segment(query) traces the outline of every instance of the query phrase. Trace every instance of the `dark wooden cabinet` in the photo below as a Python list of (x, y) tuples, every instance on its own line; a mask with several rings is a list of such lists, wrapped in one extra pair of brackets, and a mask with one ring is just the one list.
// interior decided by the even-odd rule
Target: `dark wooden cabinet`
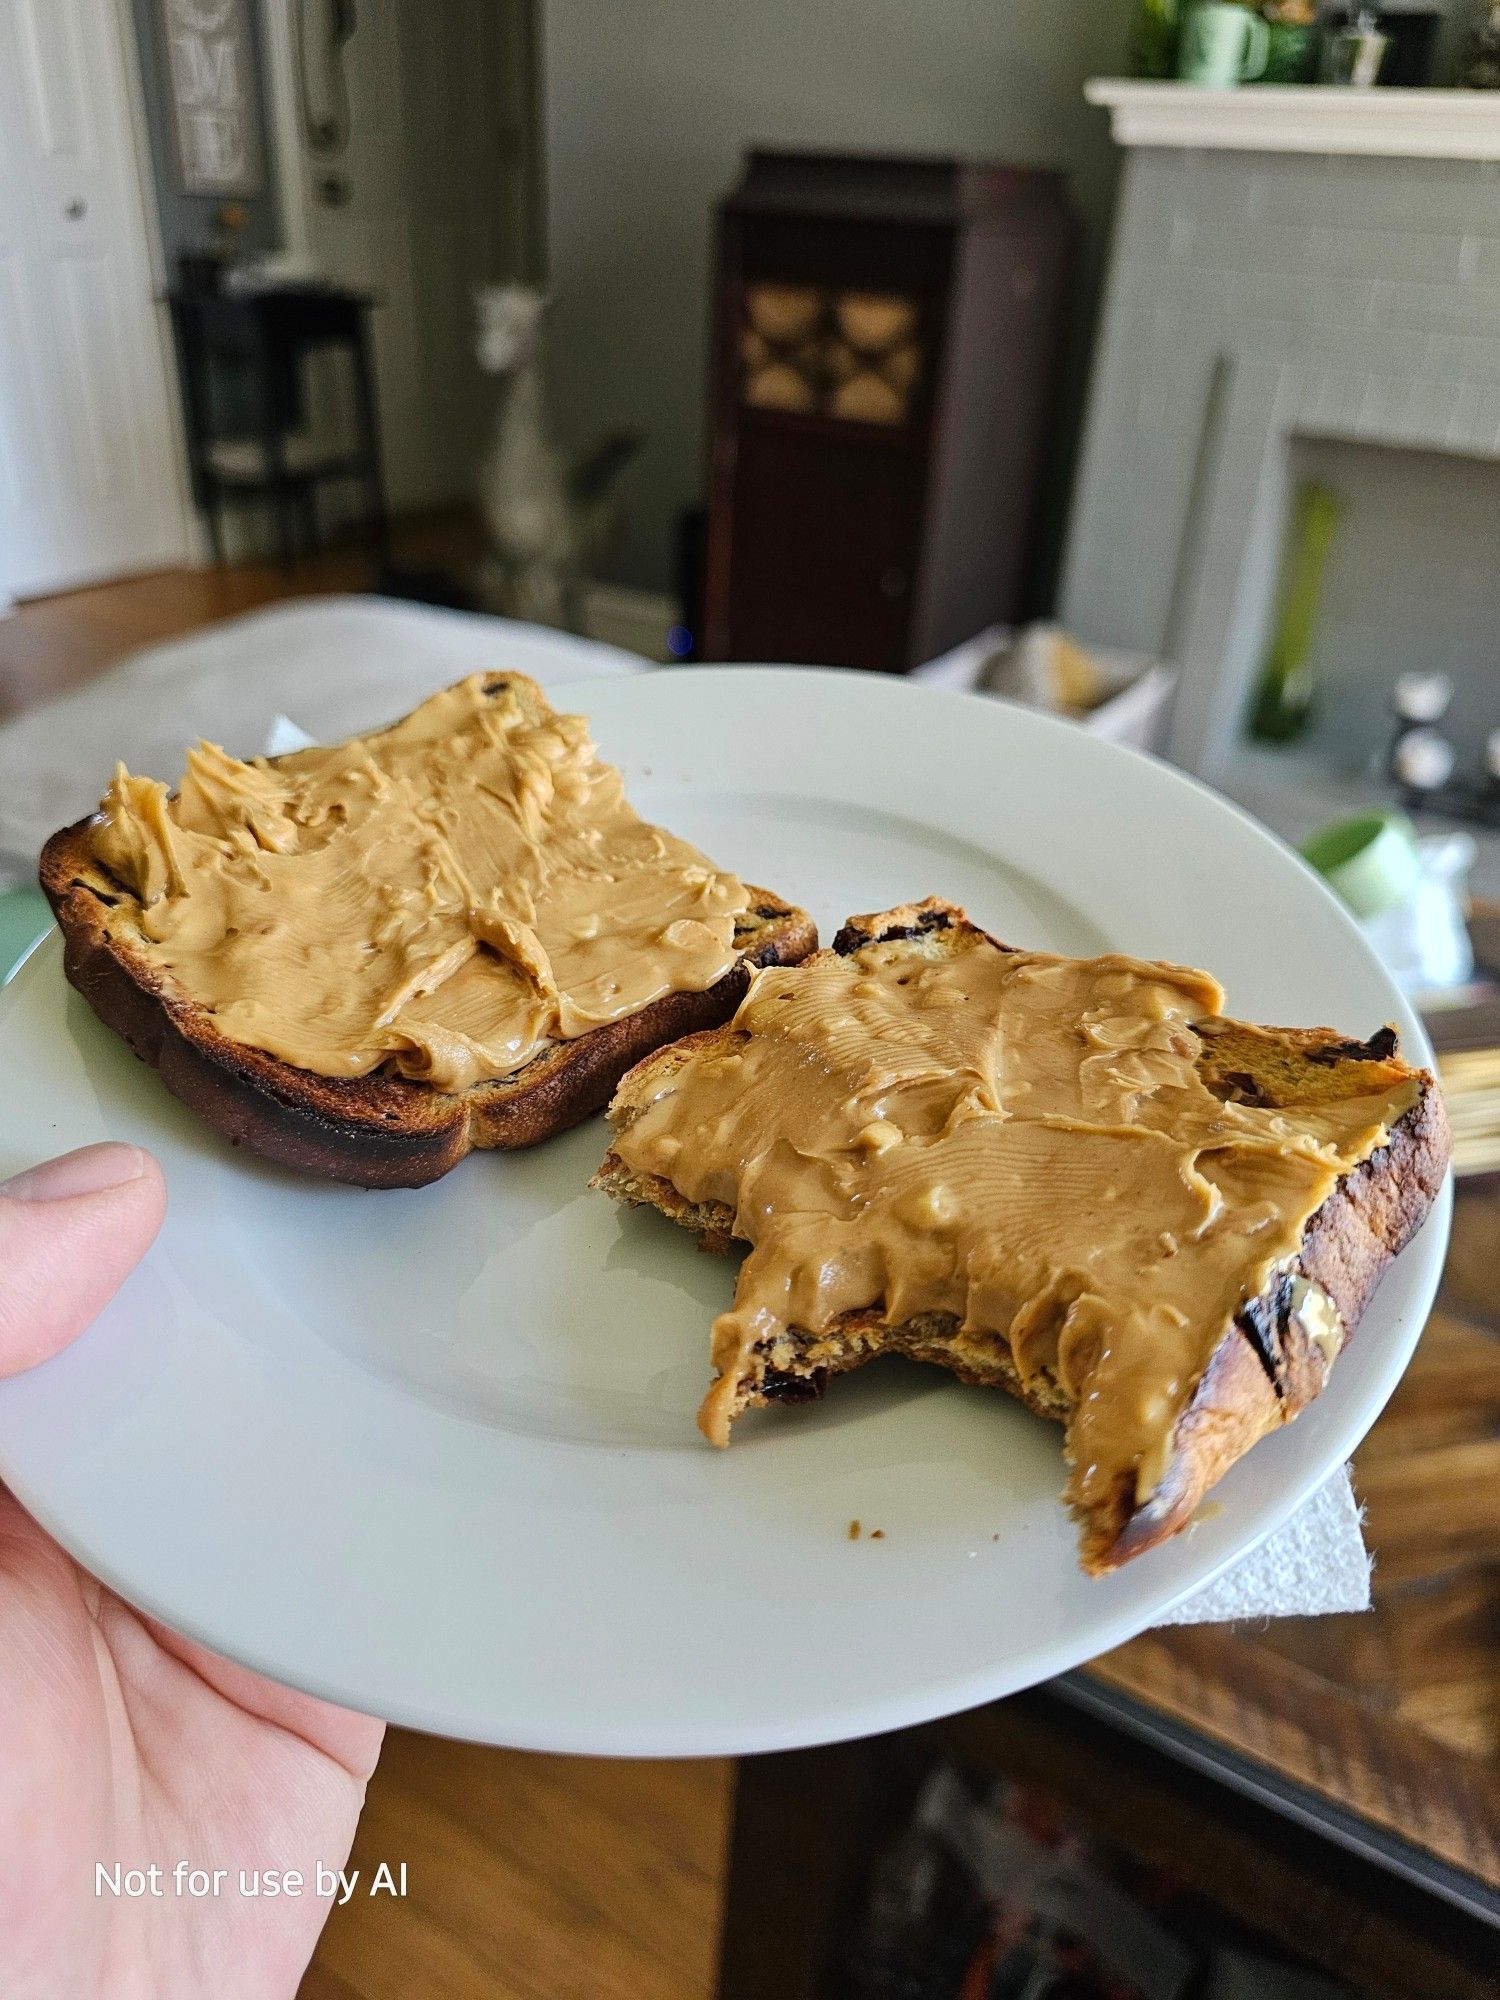
[(711, 396), (712, 435), (702, 655), (715, 660), (780, 660), (904, 671), (994, 622), (1023, 615), (1059, 349), (1071, 227), (1060, 174), (967, 162), (754, 151), (719, 212)]

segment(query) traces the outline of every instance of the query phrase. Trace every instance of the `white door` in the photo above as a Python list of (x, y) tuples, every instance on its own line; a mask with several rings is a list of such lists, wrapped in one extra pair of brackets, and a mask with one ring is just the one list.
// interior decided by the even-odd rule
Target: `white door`
[(0, 599), (42, 593), (100, 577), (164, 566), (185, 557), (186, 528), (159, 310), (155, 301), (137, 165), (131, 141), (129, 87), (116, 0), (0, 0)]

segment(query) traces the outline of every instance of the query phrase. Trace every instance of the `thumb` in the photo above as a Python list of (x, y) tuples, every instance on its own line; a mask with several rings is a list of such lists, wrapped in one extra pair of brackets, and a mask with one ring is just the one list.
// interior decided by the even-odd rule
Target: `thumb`
[(41, 1164), (0, 1184), (0, 1378), (35, 1365), (62, 1349), (93, 1320), (146, 1252), (159, 1228), (165, 1208), (165, 1187), (159, 1166), (149, 1153), (128, 1144), (108, 1143), (86, 1147)]

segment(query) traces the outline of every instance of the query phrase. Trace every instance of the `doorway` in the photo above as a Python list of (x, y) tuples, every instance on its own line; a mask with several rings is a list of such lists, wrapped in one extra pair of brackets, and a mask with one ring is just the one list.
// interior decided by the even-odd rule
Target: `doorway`
[(132, 143), (130, 82), (115, 0), (0, 0), (0, 601), (50, 593), (79, 583), (180, 562), (186, 553), (186, 527), (174, 427), (137, 162)]

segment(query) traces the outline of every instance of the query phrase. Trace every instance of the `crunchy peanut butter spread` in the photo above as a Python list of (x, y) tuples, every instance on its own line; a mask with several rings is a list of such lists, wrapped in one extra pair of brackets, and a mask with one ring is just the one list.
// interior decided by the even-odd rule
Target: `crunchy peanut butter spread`
[(1172, 1430), (1237, 1310), (1266, 1286), (1343, 1170), (1369, 1156), (1417, 1094), (1413, 1081), (1354, 1098), (1285, 1110), (1221, 1101), (1199, 1077), (1194, 1022), (1220, 1013), (1224, 993), (1207, 973), (1119, 956), (1080, 960), (1004, 950), (977, 932), (961, 950), (925, 957), (898, 943), (757, 974), (724, 1045), (685, 1061), (617, 1135), (613, 1149), (631, 1172), (664, 1177), (689, 1201), (731, 1205), (735, 1233), (750, 1243), (733, 1306), (713, 1327), (716, 1378), (699, 1418), (719, 1445), (759, 1367), (795, 1359), (794, 1328), (821, 1335), (839, 1314), (874, 1307), (893, 1325), (923, 1314), (952, 1314), (977, 1352), (1006, 1341), (1023, 1380), (1046, 1376), (1071, 1402), (1069, 1498), (1086, 1508), (1133, 1475), (1138, 1503), (1156, 1487), (1168, 1462)]
[(190, 751), (179, 792), (118, 768), (92, 833), (96, 856), (139, 900), (142, 949), (235, 1040), (327, 1077), (358, 1077), (385, 1065), (449, 1091), (513, 1074), (548, 1041), (570, 1039), (639, 1010), (667, 992), (706, 990), (735, 963), (734, 918), (748, 906), (744, 886), (683, 841), (639, 819), (625, 799), (620, 773), (597, 757), (583, 717), (553, 714), (534, 684), (513, 676), (497, 690), (479, 674), (433, 697), (388, 731), (277, 760), (240, 762), (209, 743)]

